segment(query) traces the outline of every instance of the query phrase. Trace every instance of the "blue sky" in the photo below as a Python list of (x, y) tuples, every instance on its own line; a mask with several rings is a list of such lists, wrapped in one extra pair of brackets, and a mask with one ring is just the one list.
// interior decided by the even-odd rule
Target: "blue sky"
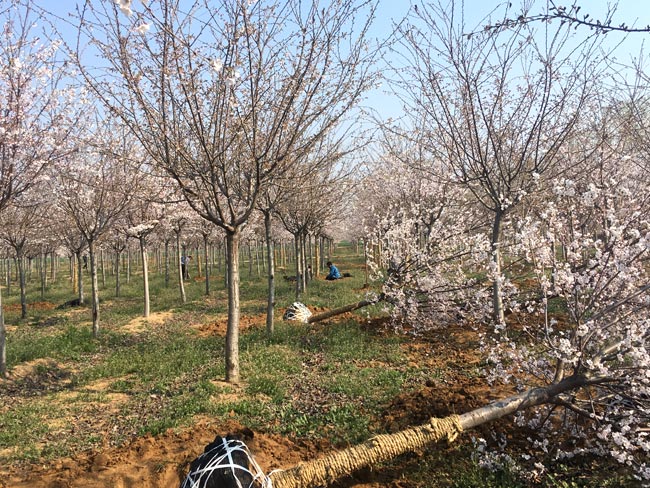
[[(642, 27), (650, 25), (650, 0), (555, 0), (555, 4), (567, 6), (575, 2), (582, 7), (580, 13), (588, 13), (592, 19), (604, 19), (611, 8), (616, 7), (612, 24), (617, 25), (624, 23), (629, 26)], [(646, 50), (650, 48), (650, 33), (634, 33), (626, 35), (611, 31), (605, 38), (605, 46), (616, 47), (615, 56), (620, 63), (628, 65), (632, 63), (632, 59), (639, 56), (642, 46), (646, 44)], [(404, 17), (413, 3), (424, 3), (410, 0), (380, 0), (377, 11), (377, 17), (373, 31), (376, 36), (388, 35), (392, 30), (392, 25)], [(456, 0), (458, 5), (463, 2), (467, 28), (484, 26), (484, 19), (495, 10), (495, 20), (500, 19), (506, 2), (494, 0)], [(388, 96), (385, 88), (371, 92), (368, 96), (367, 104), (380, 111), (384, 117), (398, 118), (403, 113), (399, 101), (393, 96)], [(531, 14), (541, 13), (545, 10), (546, 0), (527, 0), (532, 3)], [(586, 37), (590, 32), (588, 27), (579, 27), (575, 34), (583, 33)], [(518, 11), (517, 7), (521, 4), (521, 0), (511, 0), (513, 11)]]
[[(630, 26), (642, 27), (650, 24), (650, 0), (576, 0), (582, 7), (581, 13), (589, 13), (592, 18), (600, 19), (604, 18), (609, 8), (615, 6), (614, 24), (625, 23)], [(406, 15), (412, 3), (423, 3), (409, 0), (379, 0), (376, 19), (371, 34), (379, 38), (387, 37), (392, 30), (392, 26)], [(503, 11), (504, 2), (495, 0), (456, 0), (458, 4), (464, 4), (467, 27), (480, 26), (487, 15), (496, 9), (499, 13)], [(395, 97), (389, 97), (381, 89), (369, 94), (367, 104), (380, 111), (383, 117), (399, 117), (401, 108)], [(617, 51), (617, 57), (622, 64), (629, 64), (632, 57), (638, 56), (643, 43), (650, 40), (650, 33), (629, 34)], [(67, 13), (74, 10), (77, 0), (35, 0), (36, 4), (62, 17), (67, 17)], [(606, 42), (613, 47), (624, 39), (624, 35), (617, 33), (608, 33)], [(532, 13), (542, 13), (546, 4), (546, 0), (526, 0), (533, 3)], [(557, 5), (570, 5), (575, 0), (556, 0)], [(517, 11), (517, 6), (521, 4), (521, 0), (512, 0), (513, 10)], [(588, 36), (589, 28), (579, 27), (577, 33), (583, 32)], [(111, 0), (92, 0), (96, 1), (113, 1)], [(63, 31), (71, 32), (70, 28)], [(133, 0), (136, 5), (139, 0)], [(498, 13), (496, 18), (501, 18)]]

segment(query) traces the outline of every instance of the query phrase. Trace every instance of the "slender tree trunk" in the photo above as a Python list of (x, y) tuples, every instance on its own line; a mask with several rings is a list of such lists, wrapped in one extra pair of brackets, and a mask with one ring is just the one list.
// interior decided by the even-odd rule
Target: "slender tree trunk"
[(252, 252), (252, 245), (250, 239), (246, 247), (247, 247), (248, 261), (248, 279), (251, 280), (252, 278), (253, 269)]
[(494, 219), (491, 239), (492, 251), (492, 258), (494, 278), (493, 279), (493, 317), (496, 323), (503, 324), (505, 321), (502, 292), (501, 253), (501, 230), (503, 215), (500, 211), (496, 211)]
[(314, 263), (314, 269), (312, 270), (315, 276), (318, 277), (320, 276), (320, 267), (321, 255), (320, 240), (320, 236), (316, 237), (315, 236), (314, 245), (315, 256)]
[(150, 313), (150, 300), (149, 291), (148, 268), (148, 264), (146, 244), (145, 238), (141, 237), (139, 239), (142, 262), (143, 276), (144, 307), (143, 317), (149, 317)]
[(79, 305), (83, 305), (85, 303), (85, 299), (83, 285), (83, 271), (82, 256), (82, 252), (80, 251), (76, 253), (76, 258), (77, 264), (76, 268), (77, 272), (77, 287), (78, 291)]
[(56, 282), (56, 273), (57, 265), (56, 267), (57, 261), (57, 257), (55, 252), (51, 252), (50, 271), (50, 279), (52, 283)]
[[(127, 248), (127, 252), (125, 257), (126, 261), (126, 283), (128, 284), (130, 283), (131, 273), (131, 255), (130, 248)], [(142, 248), (142, 243), (141, 246)]]
[(2, 291), (0, 287), (0, 377), (5, 378), (7, 377), (7, 368), (6, 345), (6, 329), (4, 319), (4, 309), (2, 301)]
[(298, 300), (300, 296), (302, 279), (301, 276), (301, 260), (297, 258), (300, 254), (300, 237), (298, 233), (294, 235), (294, 245), (296, 258), (295, 261), (296, 278), (295, 285), (295, 292), (296, 300)]
[(307, 278), (308, 272), (306, 250), (306, 233), (301, 233), (300, 238), (300, 247), (299, 245), (300, 253), (297, 258), (301, 261), (302, 273), (300, 277), (300, 283), (301, 291), (305, 293), (307, 286)]
[(365, 280), (364, 283), (365, 287), (368, 287), (369, 281), (369, 272), (368, 259), (367, 248), (367, 244), (364, 240), (364, 276)]
[(306, 274), (306, 278), (307, 282), (311, 281), (313, 277), (314, 255), (314, 251), (312, 243), (312, 238), (311, 234), (306, 234), (307, 243), (308, 247), (307, 248), (308, 250), (306, 258), (308, 264), (306, 268), (307, 270)]
[(116, 252), (115, 261), (115, 296), (118, 297), (120, 296), (120, 288), (121, 284), (120, 277), (120, 267), (121, 253), (118, 249)]
[(102, 287), (105, 288), (106, 286), (106, 278), (105, 261), (104, 248), (100, 249), (100, 261), (102, 281)]
[(208, 296), (210, 295), (210, 266), (208, 265), (209, 261), (209, 234), (203, 234), (203, 240), (204, 256), (205, 264), (204, 262), (205, 274), (205, 295)]
[(239, 255), (240, 231), (238, 229), (233, 232), (226, 232), (227, 263), (228, 267), (228, 318), (225, 355), (226, 359), (226, 381), (230, 383), (237, 384), (240, 382), (239, 343), (240, 295), (239, 297), (240, 288)]
[(74, 254), (69, 257), (69, 270), (72, 289), (73, 294), (78, 294), (77, 283), (77, 279), (76, 254)]
[(164, 265), (164, 274), (165, 288), (168, 288), (170, 283), (170, 270), (169, 247), (169, 239), (165, 239), (164, 244), (164, 251), (165, 255), (164, 260), (165, 260)]
[(45, 293), (47, 285), (47, 265), (46, 261), (47, 253), (42, 251), (40, 258), (40, 265), (39, 269), (40, 275), (40, 292), (41, 300), (44, 300), (45, 296)]
[(324, 271), (326, 267), (326, 263), (327, 261), (325, 258), (326, 253), (325, 250), (325, 239), (322, 235), (319, 243), (320, 253), (320, 257), (319, 270)]
[(266, 330), (269, 335), (273, 334), (274, 330), (274, 316), (275, 294), (275, 286), (274, 269), (275, 265), (274, 260), (274, 252), (272, 238), (272, 228), (271, 215), (270, 211), (265, 211), (264, 214), (265, 234), (268, 268), (267, 267), (268, 287), (267, 314), (266, 321)]
[(224, 275), (224, 285), (227, 289), (229, 286), (229, 263), (228, 250), (227, 241), (226, 244), (223, 249), (224, 255), (225, 270)]
[(20, 250), (18, 254), (17, 264), (18, 268), (18, 277), (20, 288), (21, 317), (23, 319), (27, 318), (26, 286), (26, 282), (25, 261), (22, 255), (22, 250)]
[(99, 316), (99, 300), (98, 283), (97, 262), (95, 253), (94, 242), (90, 241), (89, 246), (90, 272), (91, 278), (91, 289), (92, 311), (92, 327), (93, 337), (97, 338), (99, 334), (100, 317)]
[(5, 279), (6, 285), (6, 296), (9, 296), (11, 292), (11, 269), (10, 271), (11, 264), (9, 258), (5, 258), (5, 267), (6, 281)]
[[(179, 280), (179, 289), (182, 303), (186, 303), (186, 295), (184, 287), (184, 283), (183, 268), (181, 262), (182, 257), (181, 250), (180, 236), (180, 232), (175, 232), (176, 236), (176, 248), (178, 256), (177, 263), (177, 268)], [(185, 268), (189, 267), (189, 262), (185, 261)]]

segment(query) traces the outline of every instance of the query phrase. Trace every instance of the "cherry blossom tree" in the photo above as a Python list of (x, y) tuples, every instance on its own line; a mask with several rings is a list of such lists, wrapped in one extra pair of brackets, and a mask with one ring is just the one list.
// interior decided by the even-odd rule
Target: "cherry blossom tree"
[(489, 253), (489, 243), (483, 231), (483, 217), (471, 200), (470, 194), (461, 187), (435, 178), (432, 169), (442, 163), (430, 160), (428, 154), (418, 151), (418, 146), (407, 141), (395, 141), (385, 137), (383, 151), (359, 185), (356, 214), (362, 216), (367, 259), (371, 277), (382, 282), (381, 296), (394, 319), (394, 326), (409, 325), (417, 330), (440, 325), (470, 314), (475, 319), (482, 320), (487, 312), (484, 283), (466, 271), (484, 268)]
[(92, 307), (92, 328), (94, 338), (99, 334), (99, 296), (97, 270), (97, 244), (127, 208), (135, 195), (139, 192), (139, 179), (136, 173), (138, 168), (133, 166), (133, 161), (137, 161), (137, 148), (126, 138), (119, 136), (120, 132), (110, 121), (104, 120), (101, 126), (96, 125), (92, 135), (93, 142), (88, 138), (87, 145), (79, 150), (73, 158), (68, 159), (66, 168), (56, 174), (53, 180), (53, 189), (58, 196), (58, 204), (60, 209), (76, 227), (88, 246), (91, 281)]
[[(73, 136), (77, 126), (75, 122), (78, 116), (79, 98), (74, 96), (75, 90), (65, 83), (70, 68), (59, 56), (60, 41), (45, 41), (35, 33), (34, 23), (35, 17), (29, 8), (18, 8), (15, 2), (8, 2), (0, 8), (0, 21), (3, 25), (0, 40), (0, 114), (0, 215), (13, 200), (40, 182), (46, 168), (64, 157), (74, 149)], [(5, 340), (6, 332), (3, 318), (0, 322), (0, 359), (6, 358)], [(6, 375), (6, 364), (3, 359), (0, 363), (0, 374)], [(0, 317), (2, 305), (0, 296)]]
[[(188, 258), (183, 251), (182, 242), (184, 233), (193, 232), (193, 225), (199, 218), (195, 212), (184, 202), (182, 202), (170, 207), (165, 220), (171, 229), (175, 237), (177, 261), (176, 264), (176, 270), (179, 283), (179, 290), (182, 303), (186, 303), (186, 294), (184, 284), (185, 277), (183, 274), (183, 267), (180, 260)], [(185, 270), (189, 266), (189, 262), (185, 261)]]
[(42, 233), (47, 234), (49, 223), (45, 217), (48, 205), (42, 198), (30, 198), (30, 194), (35, 192), (28, 192), (15, 199), (12, 204), (4, 208), (0, 215), (1, 238), (13, 249), (18, 269), (21, 310), (21, 319), (27, 318), (26, 281), (25, 263), (29, 254), (37, 248), (38, 235)]
[(143, 281), (143, 300), (144, 304), (143, 317), (149, 317), (150, 313), (149, 275), (148, 268), (148, 241), (151, 234), (155, 231), (166, 214), (166, 205), (159, 202), (164, 202), (164, 194), (161, 194), (161, 189), (155, 187), (152, 182), (149, 182), (149, 186), (145, 185), (148, 189), (146, 192), (150, 198), (145, 199), (141, 198), (136, 199), (126, 212), (126, 219), (129, 225), (126, 231), (128, 236), (137, 240), (139, 245), (142, 263)]
[(202, 217), (225, 229), (228, 254), (229, 313), (226, 352), (226, 377), (229, 382), (239, 383), (239, 273), (238, 250), (241, 233), (253, 210), (262, 189), (271, 176), (288, 171), (296, 159), (337, 126), (373, 81), (369, 72), (373, 55), (364, 45), (369, 20), (358, 22), (362, 15), (372, 18), (372, 9), (368, 1), (330, 3), (323, 9), (317, 1), (309, 5), (297, 0), (286, 2), (196, 2), (183, 6), (176, 0), (165, 0), (136, 7), (130, 2), (115, 4), (87, 2), (81, 12), (80, 46), (90, 41), (110, 67), (93, 70), (81, 66), (88, 83), (111, 111), (119, 115), (148, 151), (150, 158), (173, 178), (190, 205)]
[(595, 42), (589, 38), (576, 48), (570, 41), (572, 31), (565, 26), (546, 25), (538, 32), (525, 22), (505, 31), (489, 29), (471, 36), (464, 36), (466, 30), (459, 6), (452, 2), (449, 6), (441, 4), (416, 8), (409, 19), (400, 26), (400, 46), (404, 51), (409, 69), (397, 71), (400, 89), (413, 117), (413, 127), (424, 131), (429, 139), (428, 150), (436, 160), (449, 162), (444, 170), (451, 182), (465, 186), (477, 201), (491, 216), (490, 238), (492, 249), (490, 273), (493, 284), (493, 311), (495, 322), (504, 322), (502, 252), (502, 237), (504, 223), (521, 202), (557, 173), (557, 156), (570, 136), (588, 99), (594, 92), (598, 61), (594, 55)]

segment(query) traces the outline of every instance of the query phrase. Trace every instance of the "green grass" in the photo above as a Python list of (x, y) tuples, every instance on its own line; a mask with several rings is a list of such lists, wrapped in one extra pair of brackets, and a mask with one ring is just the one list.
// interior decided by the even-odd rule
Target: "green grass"
[(51, 358), (59, 360), (78, 360), (85, 355), (97, 352), (99, 345), (92, 337), (92, 332), (90, 328), (64, 324), (58, 328), (59, 332), (55, 334), (39, 335), (39, 331), (32, 327), (22, 326), (13, 333), (8, 335), (7, 343), (8, 355), (7, 361), (9, 366), (41, 358)]
[[(135, 435), (160, 434), (168, 429), (192, 425), (197, 416), (236, 420), (247, 427), (266, 433), (276, 433), (300, 441), (326, 441), (337, 447), (347, 447), (387, 430), (381, 418), (396, 397), (420, 388), (425, 381), (443, 381), (469, 369), (451, 359), (447, 365), (431, 371), (412, 363), (403, 351), (405, 338), (377, 333), (367, 326), (366, 317), (380, 315), (380, 305), (355, 312), (356, 317), (306, 324), (281, 321), (282, 312), (296, 299), (293, 285), (280, 277), (292, 274), (292, 262), (286, 271), (277, 273), (276, 321), (273, 336), (268, 335), (263, 324), (240, 331), (240, 361), (242, 384), (237, 386), (223, 384), (225, 337), (203, 333), (197, 326), (225, 320), (227, 297), (221, 272), (212, 274), (210, 297), (205, 297), (204, 281), (185, 281), (187, 303), (182, 303), (174, 274), (168, 287), (154, 266), (151, 272), (151, 312), (171, 312), (170, 318), (133, 332), (123, 326), (142, 315), (142, 280), (135, 267), (129, 284), (123, 279), (121, 297), (114, 297), (114, 279), (109, 273), (105, 288), (100, 285), (101, 319), (99, 338), (92, 338), (89, 305), (61, 310), (28, 306), (29, 319), (20, 321), (16, 286), (2, 301), (8, 306), (8, 364), (11, 371), (38, 359), (47, 359), (28, 376), (4, 389), (0, 382), (0, 404), (12, 406), (0, 409), (0, 464), (36, 463), (108, 444), (118, 445)], [(487, 472), (472, 462), (469, 448), (444, 451), (443, 447), (385, 464), (387, 469), (404, 474), (405, 487), (523, 487), (514, 472)], [(364, 299), (362, 258), (341, 246), (332, 260), (344, 271), (354, 275), (338, 282), (312, 281), (300, 300), (313, 310), (334, 308)], [(241, 278), (242, 315), (262, 315), (266, 309), (266, 273), (249, 275), (244, 263)], [(62, 267), (57, 282), (49, 284), (45, 301), (58, 305), (76, 297)], [(42, 301), (37, 281), (29, 283), (28, 304), (33, 305)], [(573, 486), (569, 476), (546, 479), (548, 486)], [(90, 283), (85, 284), (86, 299), (90, 299)], [(69, 418), (75, 418), (73, 431)]]

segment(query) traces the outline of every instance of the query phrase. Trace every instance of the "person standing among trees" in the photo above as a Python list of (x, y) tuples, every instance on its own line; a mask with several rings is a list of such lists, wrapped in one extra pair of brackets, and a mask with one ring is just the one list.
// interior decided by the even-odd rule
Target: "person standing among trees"
[(189, 279), (189, 271), (188, 267), (190, 262), (192, 258), (191, 254), (187, 256), (181, 256), (181, 264), (182, 276), (184, 280)]

